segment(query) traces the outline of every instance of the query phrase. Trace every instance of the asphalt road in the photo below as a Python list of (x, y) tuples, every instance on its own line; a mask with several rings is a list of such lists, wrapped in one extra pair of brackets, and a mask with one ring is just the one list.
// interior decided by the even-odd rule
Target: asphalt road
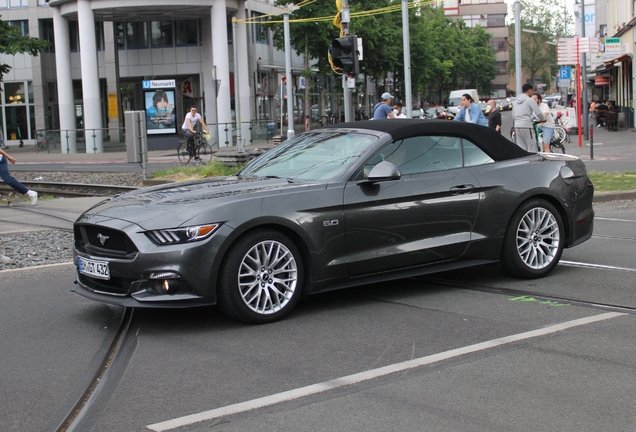
[[(509, 278), (493, 267), (482, 267), (328, 293), (303, 299), (288, 319), (271, 325), (249, 326), (228, 320), (213, 307), (188, 310), (135, 310), (129, 335), (120, 354), (109, 363), (110, 373), (83, 425), (82, 431), (132, 431), (163, 430), (171, 424), (177, 431), (512, 431), (566, 431), (633, 430), (635, 425), (636, 315), (618, 313), (611, 306), (636, 307), (634, 243), (636, 239), (636, 202), (631, 201), (597, 204), (594, 238), (564, 253), (561, 264), (549, 277), (530, 281)], [(0, 273), (0, 343), (4, 350), (0, 360), (0, 413), (3, 431), (50, 430), (85, 382), (121, 317), (122, 309), (99, 304), (70, 293), (74, 274), (71, 264)]]

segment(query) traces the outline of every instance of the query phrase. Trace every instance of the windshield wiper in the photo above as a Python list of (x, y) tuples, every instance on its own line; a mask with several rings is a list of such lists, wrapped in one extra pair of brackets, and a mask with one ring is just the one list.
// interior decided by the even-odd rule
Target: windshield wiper
[[(270, 179), (281, 179), (281, 177), (274, 175), (268, 175), (264, 177)], [(294, 181), (290, 178), (285, 178), (288, 182), (289, 183), (294, 183)]]

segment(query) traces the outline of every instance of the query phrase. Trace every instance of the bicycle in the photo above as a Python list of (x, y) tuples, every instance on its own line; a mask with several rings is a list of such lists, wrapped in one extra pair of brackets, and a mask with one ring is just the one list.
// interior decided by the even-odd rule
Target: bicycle
[[(558, 126), (559, 130), (564, 132), (558, 132), (557, 136), (557, 127), (555, 126), (553, 135), (550, 142), (549, 146), (551, 153), (558, 153), (560, 150), (564, 155), (566, 152), (565, 147), (562, 143), (566, 140), (561, 133), (565, 133), (562, 126)], [(541, 132), (537, 122), (533, 122), (535, 133), (535, 138), (537, 145), (538, 151), (541, 152), (543, 151), (543, 132)], [(512, 141), (516, 143), (516, 133), (514, 126), (510, 129), (510, 136)]]
[(569, 142), (570, 144), (570, 137), (568, 132), (568, 128), (566, 128), (563, 124), (561, 119), (562, 115), (560, 112), (556, 117), (555, 120), (555, 132), (554, 136), (558, 136), (560, 144), (563, 144), (566, 140), (568, 144)]
[(202, 132), (197, 132), (192, 139), (192, 143), (190, 146), (187, 139), (183, 134), (182, 137), (186, 139), (179, 142), (177, 152), (179, 160), (182, 164), (187, 164), (192, 160), (198, 161), (204, 164), (210, 162), (212, 155), (212, 151), (211, 147), (203, 137)]

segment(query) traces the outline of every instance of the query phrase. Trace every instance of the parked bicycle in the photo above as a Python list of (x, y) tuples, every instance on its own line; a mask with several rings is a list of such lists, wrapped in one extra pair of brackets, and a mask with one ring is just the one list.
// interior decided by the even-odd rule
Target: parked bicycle
[(192, 143), (189, 143), (185, 136), (181, 136), (177, 151), (179, 160), (182, 164), (187, 164), (192, 160), (200, 162), (203, 164), (210, 162), (212, 155), (212, 151), (211, 147), (204, 138), (202, 132), (197, 132), (193, 137)]
[[(557, 126), (560, 130), (558, 136), (556, 131), (557, 127), (555, 125), (555, 130), (552, 138), (550, 142), (550, 151), (554, 153), (558, 153), (559, 151), (565, 154), (565, 147), (563, 144), (565, 137), (561, 134), (565, 133), (565, 132), (562, 126)], [(539, 152), (543, 151), (542, 145), (543, 139), (543, 134), (540, 129), (538, 122), (533, 122), (534, 128), (534, 132), (535, 139), (537, 146)], [(510, 136), (512, 141), (516, 143), (516, 132), (514, 126), (510, 130)]]

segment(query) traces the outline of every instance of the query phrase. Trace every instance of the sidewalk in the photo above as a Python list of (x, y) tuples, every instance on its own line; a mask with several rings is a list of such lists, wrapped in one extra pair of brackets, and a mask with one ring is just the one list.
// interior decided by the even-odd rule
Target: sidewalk
[[(61, 149), (52, 149), (50, 153), (45, 151), (37, 152), (35, 145), (26, 145), (21, 148), (17, 146), (11, 146), (5, 149), (10, 155), (16, 158), (17, 164), (66, 163), (127, 163), (127, 151), (96, 153), (62, 153)], [(177, 155), (176, 149), (148, 151), (148, 163), (156, 163), (179, 162)], [(274, 146), (273, 141), (267, 142), (256, 142), (255, 140), (253, 145), (245, 146), (246, 151), (258, 149), (268, 149)], [(219, 151), (232, 150), (236, 150), (235, 146), (223, 147)], [(214, 152), (218, 151), (215, 147)]]

